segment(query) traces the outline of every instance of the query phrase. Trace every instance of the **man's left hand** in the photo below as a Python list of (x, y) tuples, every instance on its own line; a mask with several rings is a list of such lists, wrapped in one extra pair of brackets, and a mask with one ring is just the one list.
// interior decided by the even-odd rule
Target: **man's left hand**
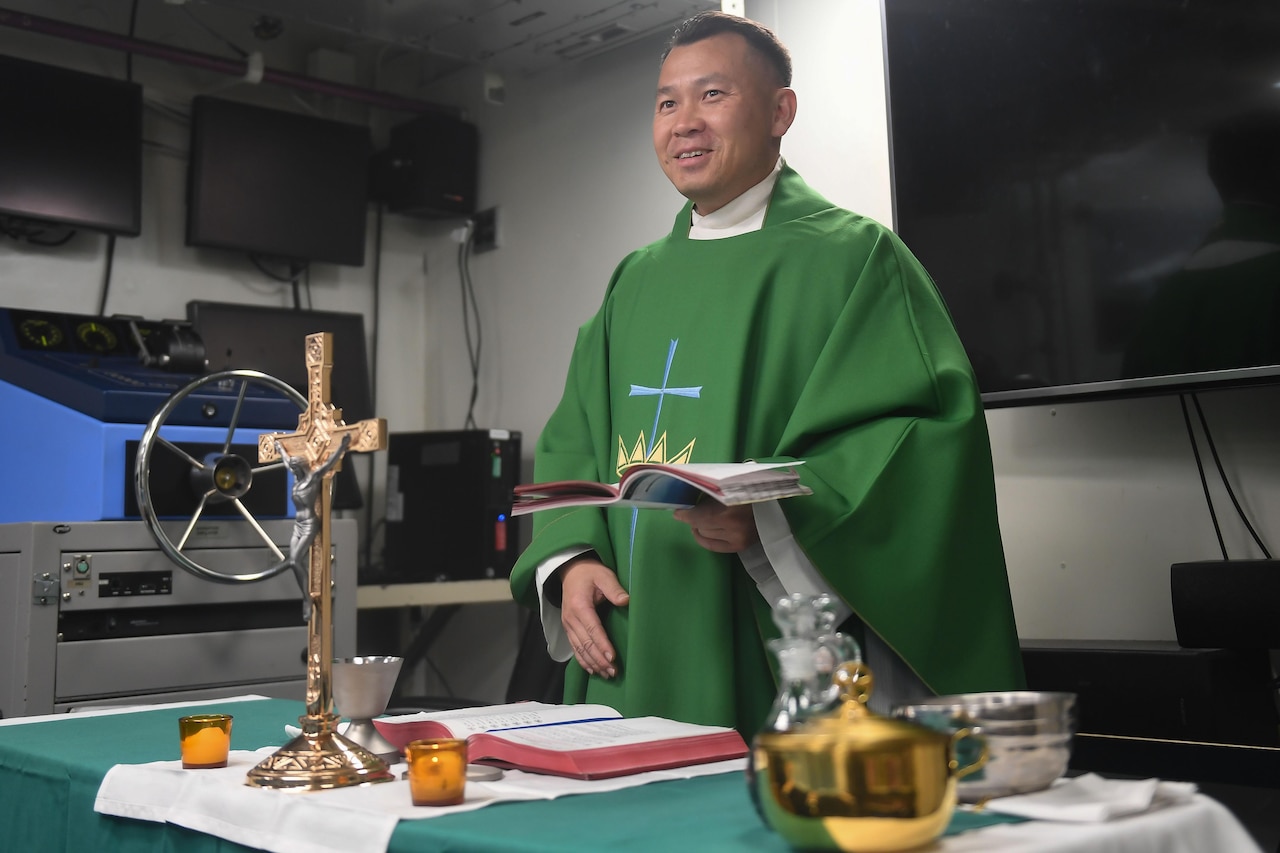
[(708, 550), (719, 553), (739, 553), (759, 541), (754, 519), (754, 513), (750, 505), (726, 506), (714, 501), (707, 501), (691, 508), (675, 510), (673, 514), (674, 518), (689, 525), (697, 543)]

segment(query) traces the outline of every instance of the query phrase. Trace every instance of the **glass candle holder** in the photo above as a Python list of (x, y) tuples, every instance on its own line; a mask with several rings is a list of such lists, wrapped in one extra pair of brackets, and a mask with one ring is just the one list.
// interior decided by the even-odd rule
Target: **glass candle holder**
[(227, 766), (233, 717), (228, 714), (203, 714), (180, 717), (179, 724), (182, 766), (189, 769), (218, 768)]
[(464, 800), (467, 762), (466, 741), (461, 739), (423, 739), (410, 742), (405, 748), (412, 802), (417, 806), (441, 806), (461, 804)]

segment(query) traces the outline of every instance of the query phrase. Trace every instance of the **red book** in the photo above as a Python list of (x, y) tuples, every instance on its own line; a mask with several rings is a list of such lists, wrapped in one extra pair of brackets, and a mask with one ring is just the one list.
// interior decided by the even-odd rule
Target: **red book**
[(468, 762), (583, 779), (597, 779), (745, 757), (749, 749), (735, 729), (684, 723), (656, 717), (623, 719), (614, 709), (599, 705), (549, 705), (534, 702), (378, 719), (373, 722), (381, 734), (400, 749), (411, 740), (423, 738), (458, 737), (468, 741)]

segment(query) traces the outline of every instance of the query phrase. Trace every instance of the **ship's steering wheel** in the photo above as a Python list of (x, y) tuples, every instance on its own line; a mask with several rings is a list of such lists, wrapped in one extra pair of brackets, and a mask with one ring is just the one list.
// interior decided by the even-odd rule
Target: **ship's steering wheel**
[[(138, 448), (135, 466), (135, 493), (143, 520), (163, 552), (177, 565), (198, 577), (221, 583), (247, 583), (268, 579), (289, 568), (290, 562), (240, 499), (249, 491), (256, 473), (284, 467), (283, 460), (256, 466), (231, 451), (232, 439), (238, 425), (246, 395), (251, 384), (265, 386), (288, 397), (303, 411), (307, 408), (307, 399), (289, 384), (268, 374), (252, 370), (238, 369), (215, 373), (196, 379), (171, 396), (155, 413), (148, 422)], [(192, 532), (207, 507), (229, 501), (275, 555), (278, 561), (262, 571), (239, 574), (219, 572), (195, 562), (184, 551)], [(169, 417), (188, 397), (206, 386), (238, 382), (240, 386), (221, 451), (206, 454), (203, 459), (197, 459), (163, 436), (161, 432)], [(189, 478), (200, 501), (177, 541), (173, 540), (158, 518), (151, 488), (151, 465), (154, 454), (160, 450), (176, 454), (190, 465)]]

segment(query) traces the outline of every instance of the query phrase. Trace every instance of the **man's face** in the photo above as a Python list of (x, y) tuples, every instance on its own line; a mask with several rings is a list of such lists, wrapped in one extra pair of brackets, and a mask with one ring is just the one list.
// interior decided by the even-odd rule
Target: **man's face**
[(680, 193), (694, 202), (698, 214), (712, 213), (766, 177), (777, 161), (781, 138), (794, 118), (795, 98), (790, 89), (782, 88), (763, 57), (754, 52), (742, 36), (727, 32), (672, 49), (660, 70), (653, 123), (654, 145), (662, 170)]

